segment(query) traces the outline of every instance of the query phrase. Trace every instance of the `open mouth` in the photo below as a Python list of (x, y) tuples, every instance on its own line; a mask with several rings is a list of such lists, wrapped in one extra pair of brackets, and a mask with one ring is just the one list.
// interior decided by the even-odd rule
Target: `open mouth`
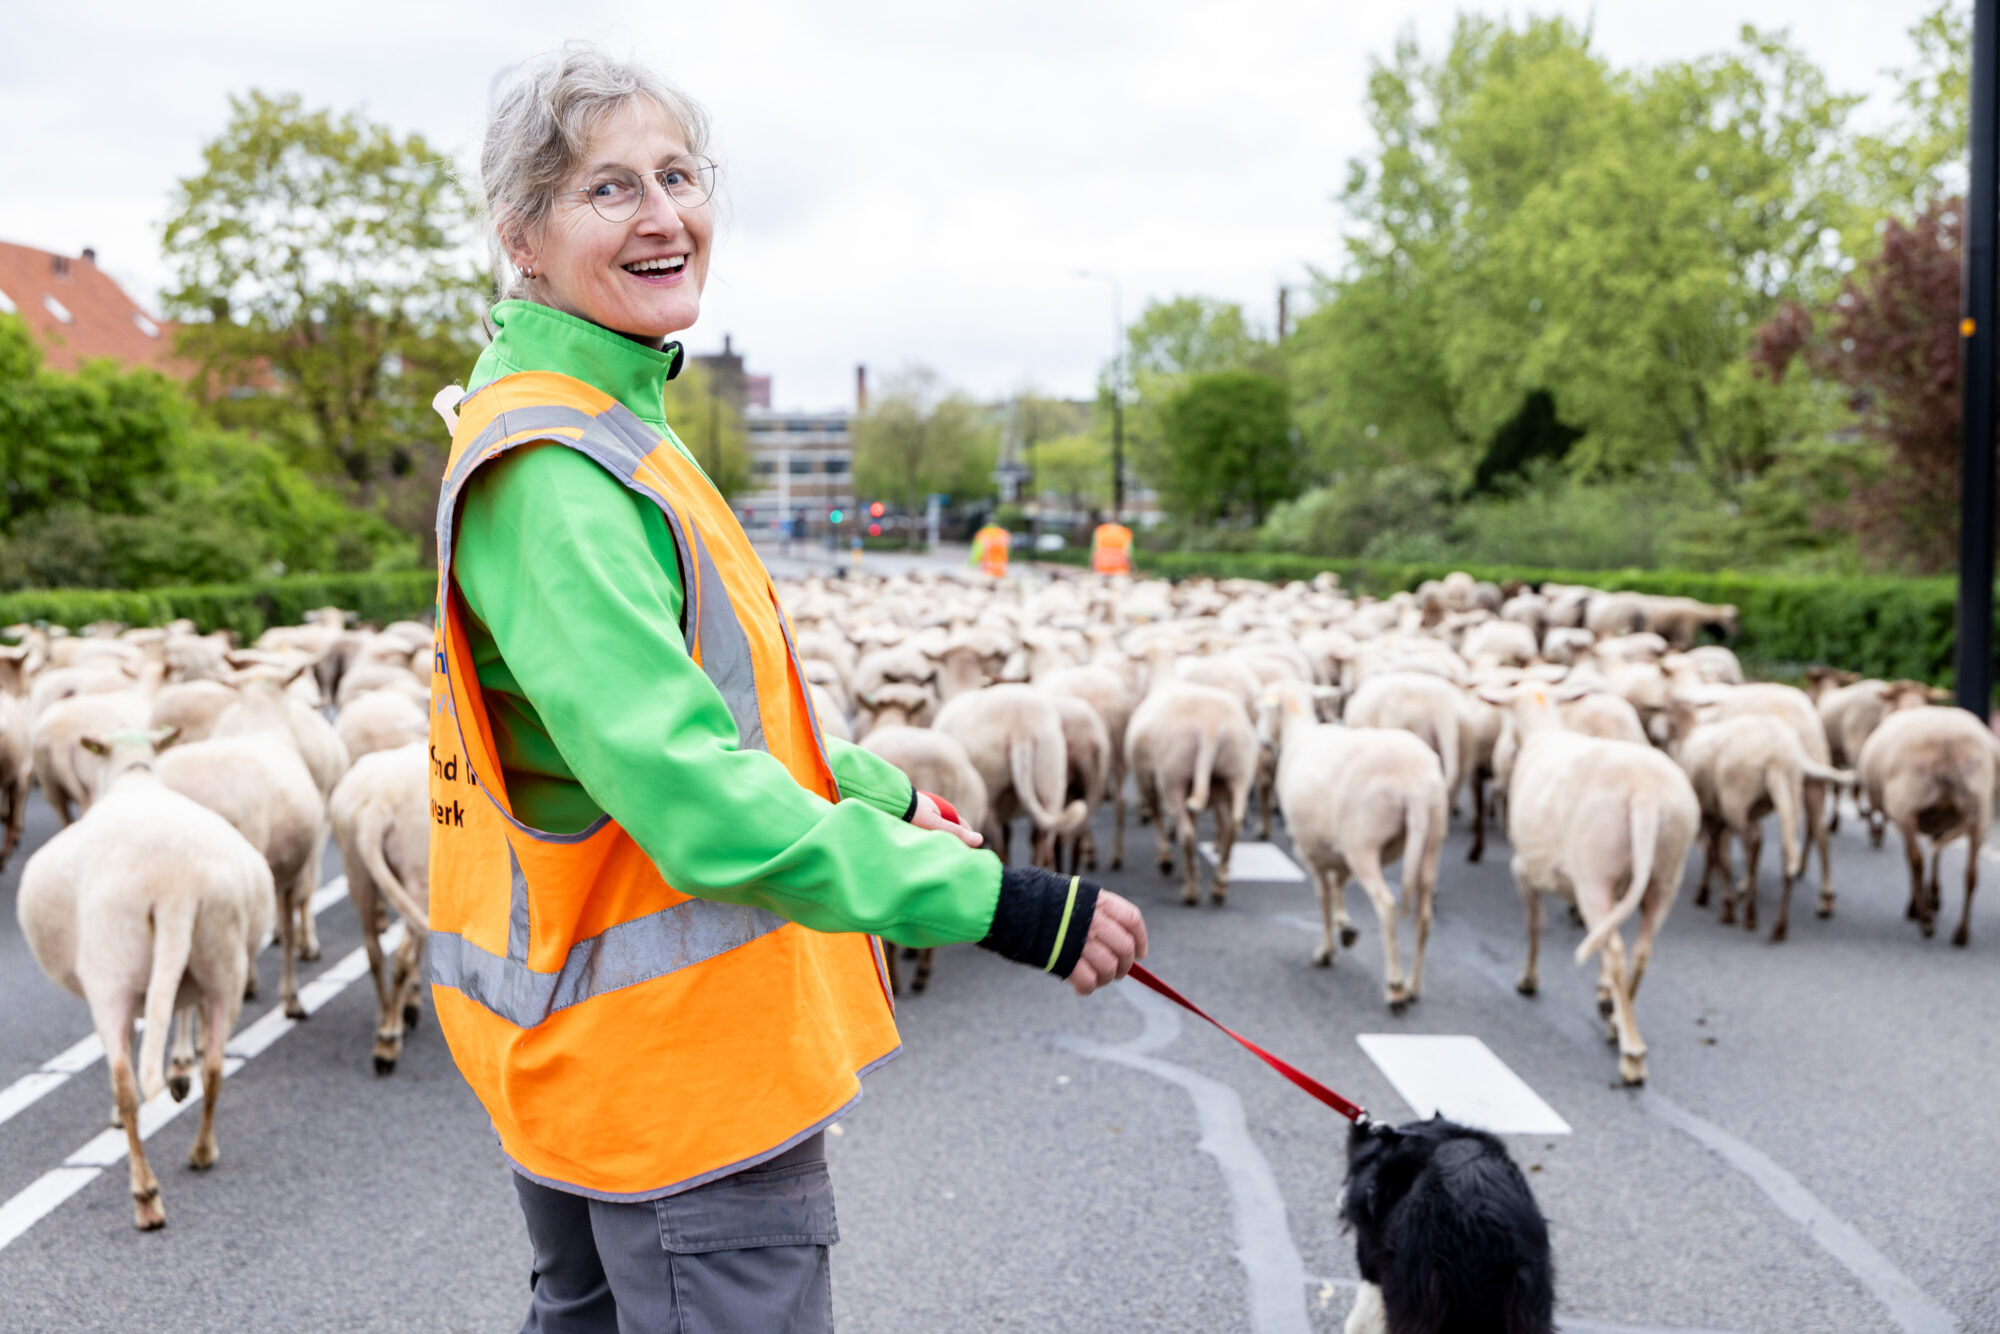
[(626, 272), (642, 277), (675, 276), (683, 272), (686, 266), (688, 255), (675, 255), (640, 261), (623, 266)]

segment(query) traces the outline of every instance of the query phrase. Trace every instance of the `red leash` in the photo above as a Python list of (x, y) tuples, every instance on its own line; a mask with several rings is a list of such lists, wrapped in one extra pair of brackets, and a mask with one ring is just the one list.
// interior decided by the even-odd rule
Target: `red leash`
[[(1362, 1121), (1368, 1119), (1364, 1109), (1287, 1062), (1221, 1024), (1141, 965), (1134, 963), (1128, 975), (1137, 982), (1216, 1027), (1252, 1053), (1297, 1087), (1350, 1121)], [(935, 802), (943, 816), (954, 823), (960, 823), (958, 814), (951, 804), (935, 794), (924, 793)]]
[(1221, 1024), (1141, 965), (1134, 963), (1129, 972), (1130, 978), (1218, 1028), (1303, 1091), (1350, 1121), (1363, 1121), (1368, 1118), (1364, 1109), (1287, 1062)]

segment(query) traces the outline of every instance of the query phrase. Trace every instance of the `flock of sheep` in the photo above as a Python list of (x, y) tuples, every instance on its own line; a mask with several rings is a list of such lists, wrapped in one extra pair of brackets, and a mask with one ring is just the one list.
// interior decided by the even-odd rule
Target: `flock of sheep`
[[(1696, 838), (1705, 850), (1698, 905), (1719, 877), (1722, 919), (1755, 927), (1762, 819), (1777, 814), (1782, 890), (1772, 939), (1785, 938), (1791, 886), (1818, 847), (1821, 915), (1834, 910), (1828, 838), (1840, 791), (1853, 788), (1875, 839), (1895, 823), (1911, 860), (1910, 916), (1930, 935), (1939, 906), (1938, 849), (1963, 833), (1979, 848), (2000, 776), (2000, 741), (1972, 715), (1937, 705), (1928, 687), (1815, 671), (1811, 690), (1748, 682), (1728, 648), (1693, 644), (1704, 626), (1735, 633), (1735, 608), (1576, 587), (1504, 590), (1460, 574), (1381, 601), (1348, 596), (1331, 575), (1288, 585), (1079, 576), (1033, 585), (946, 573), (781, 584), (820, 727), (870, 748), (953, 805), (1006, 858), (1011, 825), (1025, 819), (1029, 857), (1046, 866), (1095, 867), (1094, 812), (1114, 803), (1109, 865), (1122, 863), (1128, 789), (1157, 835), (1158, 863), (1199, 903), (1198, 820), (1215, 826), (1209, 901), (1226, 900), (1230, 851), (1257, 796), (1263, 837), (1278, 813), (1322, 903), (1321, 965), (1358, 940), (1343, 895), (1357, 880), (1376, 911), (1392, 1010), (1417, 1000), (1446, 826), (1470, 789), (1471, 859), (1482, 857), (1488, 813), (1501, 813), (1529, 928), (1522, 992), (1535, 991), (1542, 894), (1565, 898), (1587, 928), (1577, 960), (1597, 957), (1599, 1003), (1628, 1083), (1646, 1077), (1632, 1000)], [(377, 988), (376, 1070), (388, 1074), (419, 1011), (427, 923), (429, 627), (409, 621), (361, 629), (330, 607), (243, 648), (184, 622), (155, 628), (11, 626), (0, 654), (0, 865), (16, 849), (31, 780), (67, 825), (27, 862), (17, 903), (25, 936), (49, 977), (86, 1000), (108, 1058), (118, 1119), (127, 1129), (137, 1225), (157, 1228), (165, 1217), (137, 1130), (140, 1097), (188, 1094), (198, 1065), (205, 1099), (192, 1166), (215, 1162), (214, 1112), (226, 1042), (275, 926), (286, 1014), (302, 1019), (293, 963), (319, 955), (311, 904), (328, 835), (337, 840)], [(1956, 943), (1964, 944), (1978, 858), (1971, 855)], [(1415, 939), (1407, 971), (1397, 933), (1406, 915)], [(924, 950), (912, 985), (922, 990), (933, 964)]]

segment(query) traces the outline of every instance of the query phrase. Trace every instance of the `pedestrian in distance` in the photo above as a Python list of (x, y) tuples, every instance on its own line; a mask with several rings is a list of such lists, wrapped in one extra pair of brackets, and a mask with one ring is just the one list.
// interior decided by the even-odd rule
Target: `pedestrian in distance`
[(915, 948), (965, 940), (1065, 978), (1082, 995), (1124, 975), (1147, 946), (1139, 910), (1089, 882), (1001, 863), (887, 761), (822, 736), (769, 577), (736, 517), (663, 417), (663, 387), (683, 362), (672, 336), (695, 323), (715, 236), (708, 121), (696, 104), (646, 70), (576, 43), (518, 66), (494, 102), (480, 160), (502, 299), (457, 418), (438, 511), (439, 576), (431, 719), (431, 977), (440, 1027), (511, 1163), (534, 1253), (526, 1331), (822, 1331), (831, 1329), (829, 1247), (837, 1238), (822, 1135), (860, 1097), (860, 1078), (900, 1050), (877, 938)]

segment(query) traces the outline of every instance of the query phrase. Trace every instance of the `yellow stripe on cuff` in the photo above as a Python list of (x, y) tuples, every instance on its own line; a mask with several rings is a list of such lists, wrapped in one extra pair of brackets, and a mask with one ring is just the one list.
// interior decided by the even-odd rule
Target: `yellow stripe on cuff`
[(1080, 880), (1080, 876), (1073, 876), (1070, 882), (1062, 917), (1052, 950), (1045, 971), (1052, 971), (1060, 955), (1073, 909)]

